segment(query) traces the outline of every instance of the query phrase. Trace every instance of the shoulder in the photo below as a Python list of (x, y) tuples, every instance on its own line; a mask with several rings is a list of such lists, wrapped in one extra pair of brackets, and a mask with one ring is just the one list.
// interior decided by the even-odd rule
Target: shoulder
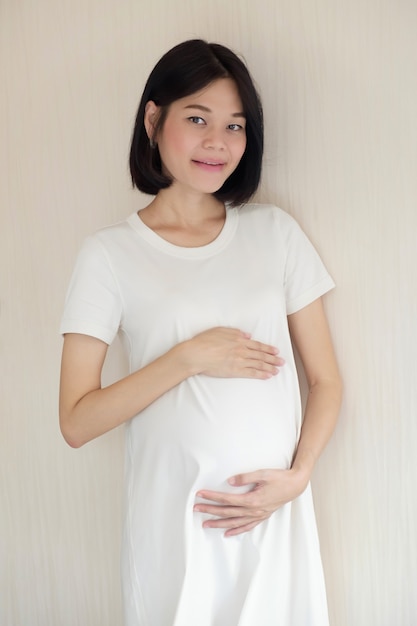
[(81, 248), (81, 252), (85, 254), (92, 254), (104, 257), (110, 255), (110, 256), (118, 250), (125, 248), (128, 242), (134, 238), (134, 232), (129, 223), (132, 217), (132, 214), (125, 219), (115, 223), (102, 227), (86, 237), (83, 242)]
[(272, 204), (250, 203), (238, 207), (239, 221), (252, 227), (256, 224), (261, 228), (265, 228), (273, 232), (278, 232), (285, 237), (289, 232), (301, 229), (295, 219), (284, 210)]
[(240, 206), (237, 209), (240, 215), (245, 216), (252, 216), (253, 218), (264, 219), (272, 219), (276, 221), (291, 222), (296, 222), (287, 212), (273, 204), (257, 203), (248, 203)]
[(104, 243), (103, 244), (110, 244), (116, 243), (133, 235), (133, 231), (131, 224), (135, 214), (132, 214), (124, 219), (109, 225), (103, 227), (99, 229), (88, 238), (94, 240)]

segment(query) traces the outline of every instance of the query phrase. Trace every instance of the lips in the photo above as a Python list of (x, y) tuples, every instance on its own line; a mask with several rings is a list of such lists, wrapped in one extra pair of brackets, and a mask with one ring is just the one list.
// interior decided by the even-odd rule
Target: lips
[(195, 163), (199, 163), (207, 165), (217, 166), (220, 165), (224, 165), (224, 163), (223, 161), (213, 160), (194, 160)]
[(225, 162), (216, 160), (211, 160), (205, 159), (203, 160), (193, 160), (193, 163), (199, 167), (199, 168), (204, 169), (208, 171), (220, 171), (224, 168)]

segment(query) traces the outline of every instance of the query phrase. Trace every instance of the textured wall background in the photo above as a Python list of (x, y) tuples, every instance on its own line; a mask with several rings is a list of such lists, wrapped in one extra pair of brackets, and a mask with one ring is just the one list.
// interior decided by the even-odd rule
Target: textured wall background
[[(0, 624), (6, 626), (114, 626), (120, 624), (119, 549), (123, 463), (123, 431), (115, 431), (74, 452), (60, 438), (56, 417), (61, 342), (57, 331), (67, 283), (78, 246), (86, 234), (145, 205), (147, 198), (131, 191), (127, 171), (127, 151), (137, 102), (149, 70), (164, 51), (180, 41), (197, 36), (225, 43), (244, 55), (258, 83), (265, 105), (267, 140), (264, 180), (259, 199), (274, 202), (296, 216), (319, 250), (339, 286), (326, 301), (345, 381), (346, 397), (338, 429), (315, 474), (314, 488), (333, 626), (413, 626), (417, 621), (416, 478), (417, 416), (415, 378), (417, 350), (417, 129), (414, 115), (417, 108), (417, 4), (412, 0), (377, 0), (336, 2), (332, 0), (214, 0), (210, 1), (170, 0), (0, 0), (0, 234), (1, 414), (0, 431)], [(116, 345), (105, 376), (109, 380), (124, 370), (123, 360)]]

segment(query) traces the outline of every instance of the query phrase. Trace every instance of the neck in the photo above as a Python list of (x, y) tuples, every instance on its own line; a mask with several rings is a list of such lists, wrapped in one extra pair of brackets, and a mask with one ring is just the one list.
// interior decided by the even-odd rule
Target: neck
[(200, 224), (208, 220), (221, 219), (224, 217), (224, 204), (218, 200), (211, 194), (196, 194), (177, 190), (171, 188), (160, 190), (156, 197), (146, 209), (148, 213), (152, 213), (162, 221), (167, 223)]
[(140, 219), (150, 228), (165, 240), (177, 245), (187, 247), (196, 247), (208, 244), (218, 236), (223, 227), (225, 220), (225, 206), (210, 194), (200, 195), (175, 194), (169, 189), (160, 191), (151, 204), (140, 211)]

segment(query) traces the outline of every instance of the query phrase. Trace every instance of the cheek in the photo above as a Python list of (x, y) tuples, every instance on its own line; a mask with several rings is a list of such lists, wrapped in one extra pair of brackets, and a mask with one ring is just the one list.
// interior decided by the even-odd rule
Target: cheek
[(178, 131), (177, 125), (171, 121), (168, 117), (165, 121), (161, 130), (158, 136), (158, 142), (161, 147), (161, 149), (168, 152), (172, 150), (172, 147), (178, 145), (180, 142), (180, 134)]
[(247, 142), (245, 136), (245, 138), (241, 140), (237, 146), (236, 145), (235, 154), (236, 158), (240, 161), (244, 154), (246, 149)]
[(165, 133), (158, 143), (159, 152), (163, 170), (166, 174), (174, 176), (175, 167), (178, 161), (178, 156), (181, 152), (181, 145), (180, 138), (176, 139), (175, 137), (175, 133)]

